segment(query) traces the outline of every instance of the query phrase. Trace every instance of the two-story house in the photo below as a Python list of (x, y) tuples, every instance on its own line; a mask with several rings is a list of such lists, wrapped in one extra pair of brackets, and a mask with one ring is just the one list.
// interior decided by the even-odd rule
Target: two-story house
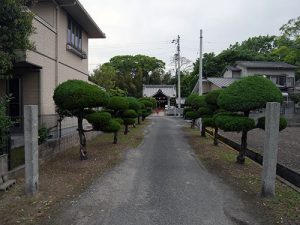
[[(258, 75), (262, 75), (269, 79), (280, 89), (284, 92), (294, 91), (295, 87), (295, 71), (297, 66), (292, 65), (282, 62), (276, 62), (254, 61), (236, 61), (233, 66), (228, 66), (224, 69), (223, 73), (223, 77), (208, 77), (207, 79), (203, 79), (203, 93), (206, 93), (212, 90), (221, 88), (225, 88), (231, 84), (235, 81), (243, 77)], [(193, 92), (197, 92), (199, 86), (197, 82), (193, 91)]]
[[(86, 11), (78, 0), (38, 0), (31, 3), (28, 7), (34, 14), (33, 24), (35, 31), (31, 37), (36, 49), (20, 53), (20, 59), (14, 66), (14, 75), (12, 79), (8, 80), (0, 80), (0, 96), (9, 93), (13, 96), (9, 106), (9, 115), (16, 120), (15, 130), (22, 132), (22, 118), (24, 105), (39, 105), (40, 122), (48, 127), (55, 125), (57, 118), (55, 110), (55, 105), (52, 98), (54, 89), (59, 84), (69, 79), (78, 79), (88, 81), (88, 40), (91, 38), (105, 38), (105, 35)], [(66, 120), (62, 126), (70, 126), (72, 122)]]

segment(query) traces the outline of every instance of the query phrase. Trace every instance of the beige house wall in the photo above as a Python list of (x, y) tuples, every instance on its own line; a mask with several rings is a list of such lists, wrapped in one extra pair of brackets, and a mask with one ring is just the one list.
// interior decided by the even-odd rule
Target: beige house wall
[[(35, 50), (26, 52), (26, 60), (27, 62), (41, 67), (39, 83), (40, 87), (39, 99), (40, 105), (40, 114), (55, 114), (55, 105), (52, 98), (55, 88), (58, 84), (70, 79), (88, 80), (88, 59), (83, 59), (71, 52), (67, 50), (66, 46), (67, 42), (67, 35), (68, 15), (61, 7), (57, 12), (55, 5), (49, 2), (40, 2), (31, 10), (37, 14), (33, 21), (33, 25), (36, 29), (31, 38), (35, 45)], [(88, 48), (88, 35), (83, 30), (82, 37), (82, 48), (87, 54)], [(56, 13), (59, 13), (59, 20), (56, 22)], [(57, 34), (58, 36), (58, 53), (57, 51)], [(55, 28), (57, 22), (58, 26), (58, 29)]]
[(56, 27), (56, 7), (53, 2), (49, 1), (39, 1), (38, 4), (34, 4), (32, 8), (31, 7), (32, 12), (33, 12), (46, 22), (51, 26), (54, 28)]
[(223, 75), (224, 78), (232, 78), (232, 71), (227, 69)]
[(202, 85), (203, 91), (204, 94), (210, 92), (214, 90), (220, 89), (221, 88), (208, 81), (207, 82), (203, 82), (203, 87)]
[[(59, 60), (62, 64), (70, 66), (79, 71), (82, 73), (82, 79), (86, 79), (85, 78), (88, 74), (88, 60), (86, 59), (82, 59), (78, 56), (71, 52), (66, 50), (67, 38), (68, 15), (64, 10), (60, 10), (59, 29)], [(88, 54), (88, 38), (86, 32), (82, 31), (82, 50)], [(61, 78), (59, 79), (65, 81), (67, 79)], [(63, 72), (60, 76), (64, 76)]]
[(250, 75), (258, 75), (256, 74), (265, 75), (274, 75), (272, 76), (281, 75), (287, 75), (287, 77), (295, 77), (295, 72), (294, 70), (280, 69), (253, 69), (249, 68), (248, 70), (247, 68), (247, 74)]

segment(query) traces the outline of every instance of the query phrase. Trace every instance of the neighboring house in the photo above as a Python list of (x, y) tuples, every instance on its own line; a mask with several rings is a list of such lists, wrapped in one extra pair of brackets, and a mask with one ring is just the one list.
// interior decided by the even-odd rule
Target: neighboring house
[[(275, 62), (253, 61), (238, 61), (232, 66), (228, 66), (224, 69), (223, 73), (223, 77), (219, 78), (215, 78), (211, 77), (203, 80), (203, 93), (206, 93), (215, 89), (224, 88), (228, 86), (235, 81), (243, 77), (258, 75), (264, 76), (272, 81), (281, 91), (286, 92), (290, 92), (295, 90), (295, 71), (297, 66), (292, 65), (282, 62)], [(193, 92), (198, 92), (198, 83), (194, 86)]]
[(143, 97), (152, 97), (156, 99), (158, 103), (158, 107), (163, 108), (167, 105), (170, 107), (170, 101), (173, 97), (175, 100), (176, 96), (176, 86), (174, 85), (143, 85)]
[[(24, 105), (39, 105), (40, 123), (48, 127), (56, 124), (57, 118), (55, 110), (55, 105), (52, 98), (55, 87), (59, 84), (69, 79), (78, 79), (88, 81), (88, 39), (93, 38), (105, 38), (105, 34), (101, 30), (83, 7), (78, 0), (46, 0), (42, 1), (34, 1), (29, 8), (34, 14), (33, 24), (35, 31), (31, 38), (35, 46), (35, 50), (20, 53), (20, 59), (14, 66), (14, 75), (12, 79), (6, 81), (0, 79), (0, 96), (10, 92), (13, 96), (9, 106), (9, 115), (16, 121), (14, 130), (19, 132), (23, 132), (23, 123), (22, 118)], [(65, 128), (74, 124), (71, 120), (66, 120), (63, 125)]]

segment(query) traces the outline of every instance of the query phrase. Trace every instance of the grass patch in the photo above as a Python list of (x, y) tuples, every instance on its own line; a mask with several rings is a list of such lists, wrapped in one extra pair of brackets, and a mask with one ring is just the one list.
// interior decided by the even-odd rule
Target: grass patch
[(79, 147), (74, 147), (56, 155), (54, 158), (44, 163), (40, 166), (39, 177), (39, 192), (37, 196), (33, 197), (26, 196), (24, 192), (24, 176), (17, 177), (17, 185), (8, 192), (4, 193), (0, 193), (0, 224), (10, 225), (15, 224), (23, 224), (27, 225), (36, 224), (45, 224), (45, 221), (60, 208), (60, 205), (75, 198), (89, 187), (91, 183), (108, 169), (122, 161), (123, 152), (128, 149), (135, 148), (140, 144), (144, 137), (143, 131), (150, 122), (147, 120), (135, 128), (131, 128), (129, 133), (125, 136), (120, 130), (118, 144), (113, 144), (113, 134), (101, 134), (92, 140), (87, 142), (88, 160), (82, 161), (79, 160)]
[(220, 143), (218, 147), (213, 145), (213, 139), (209, 135), (205, 138), (201, 137), (198, 130), (195, 130), (185, 127), (183, 129), (186, 137), (200, 160), (203, 162), (207, 169), (218, 176), (241, 196), (250, 213), (254, 215), (259, 215), (265, 220), (263, 224), (279, 224), (300, 225), (300, 194), (283, 183), (279, 181), (276, 181), (276, 196), (274, 199), (260, 198), (261, 184), (261, 179), (262, 167), (258, 164), (247, 158), (245, 165), (240, 165), (235, 163), (237, 154), (237, 151), (222, 143)]

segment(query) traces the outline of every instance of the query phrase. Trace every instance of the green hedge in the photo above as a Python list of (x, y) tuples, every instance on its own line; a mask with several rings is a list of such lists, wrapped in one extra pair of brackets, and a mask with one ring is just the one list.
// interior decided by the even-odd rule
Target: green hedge
[(118, 96), (114, 96), (112, 97), (111, 97), (108, 104), (108, 108), (114, 110), (123, 111), (129, 108), (129, 103), (127, 98), (125, 97)]
[(228, 87), (221, 92), (218, 98), (218, 105), (222, 108), (228, 111), (236, 112), (241, 111), (243, 112), (261, 108), (265, 108), (266, 102), (283, 102), (283, 97), (281, 91), (268, 79), (261, 76), (249, 76), (236, 81)]
[(237, 115), (223, 114), (219, 114), (214, 117), (215, 123), (216, 126), (221, 129), (225, 131), (233, 131), (237, 132), (244, 131), (248, 131), (253, 129), (257, 126), (255, 126), (255, 122), (253, 119), (243, 116)]
[[(279, 126), (279, 131), (280, 131), (284, 130), (287, 126), (287, 122), (286, 118), (282, 117), (280, 117)], [(265, 127), (265, 117), (260, 117), (258, 120), (257, 124), (257, 128), (263, 129), (264, 131)]]
[(108, 94), (97, 86), (93, 85), (81, 80), (69, 80), (62, 83), (55, 89), (53, 97), (55, 104), (62, 110), (70, 110), (70, 111), (83, 109), (86, 108), (91, 108), (95, 107), (106, 106), (109, 100)]
[(195, 111), (188, 111), (186, 114), (186, 118), (189, 119), (194, 120), (198, 118), (199, 118), (199, 114)]
[(202, 121), (202, 125), (206, 127), (215, 127), (216, 126), (214, 121), (213, 117), (205, 117), (207, 118), (203, 118)]
[(88, 122), (92, 124), (94, 129), (97, 130), (101, 130), (107, 126), (109, 125), (111, 118), (111, 114), (110, 114), (107, 112), (103, 112), (99, 111), (101, 112), (96, 112), (85, 116)]
[(122, 113), (122, 118), (136, 118), (137, 116), (137, 114), (134, 110), (130, 109), (125, 111)]
[(121, 127), (120, 123), (117, 121), (119, 120), (113, 119), (111, 120), (110, 120), (108, 125), (102, 130), (109, 133), (113, 133), (119, 131)]

